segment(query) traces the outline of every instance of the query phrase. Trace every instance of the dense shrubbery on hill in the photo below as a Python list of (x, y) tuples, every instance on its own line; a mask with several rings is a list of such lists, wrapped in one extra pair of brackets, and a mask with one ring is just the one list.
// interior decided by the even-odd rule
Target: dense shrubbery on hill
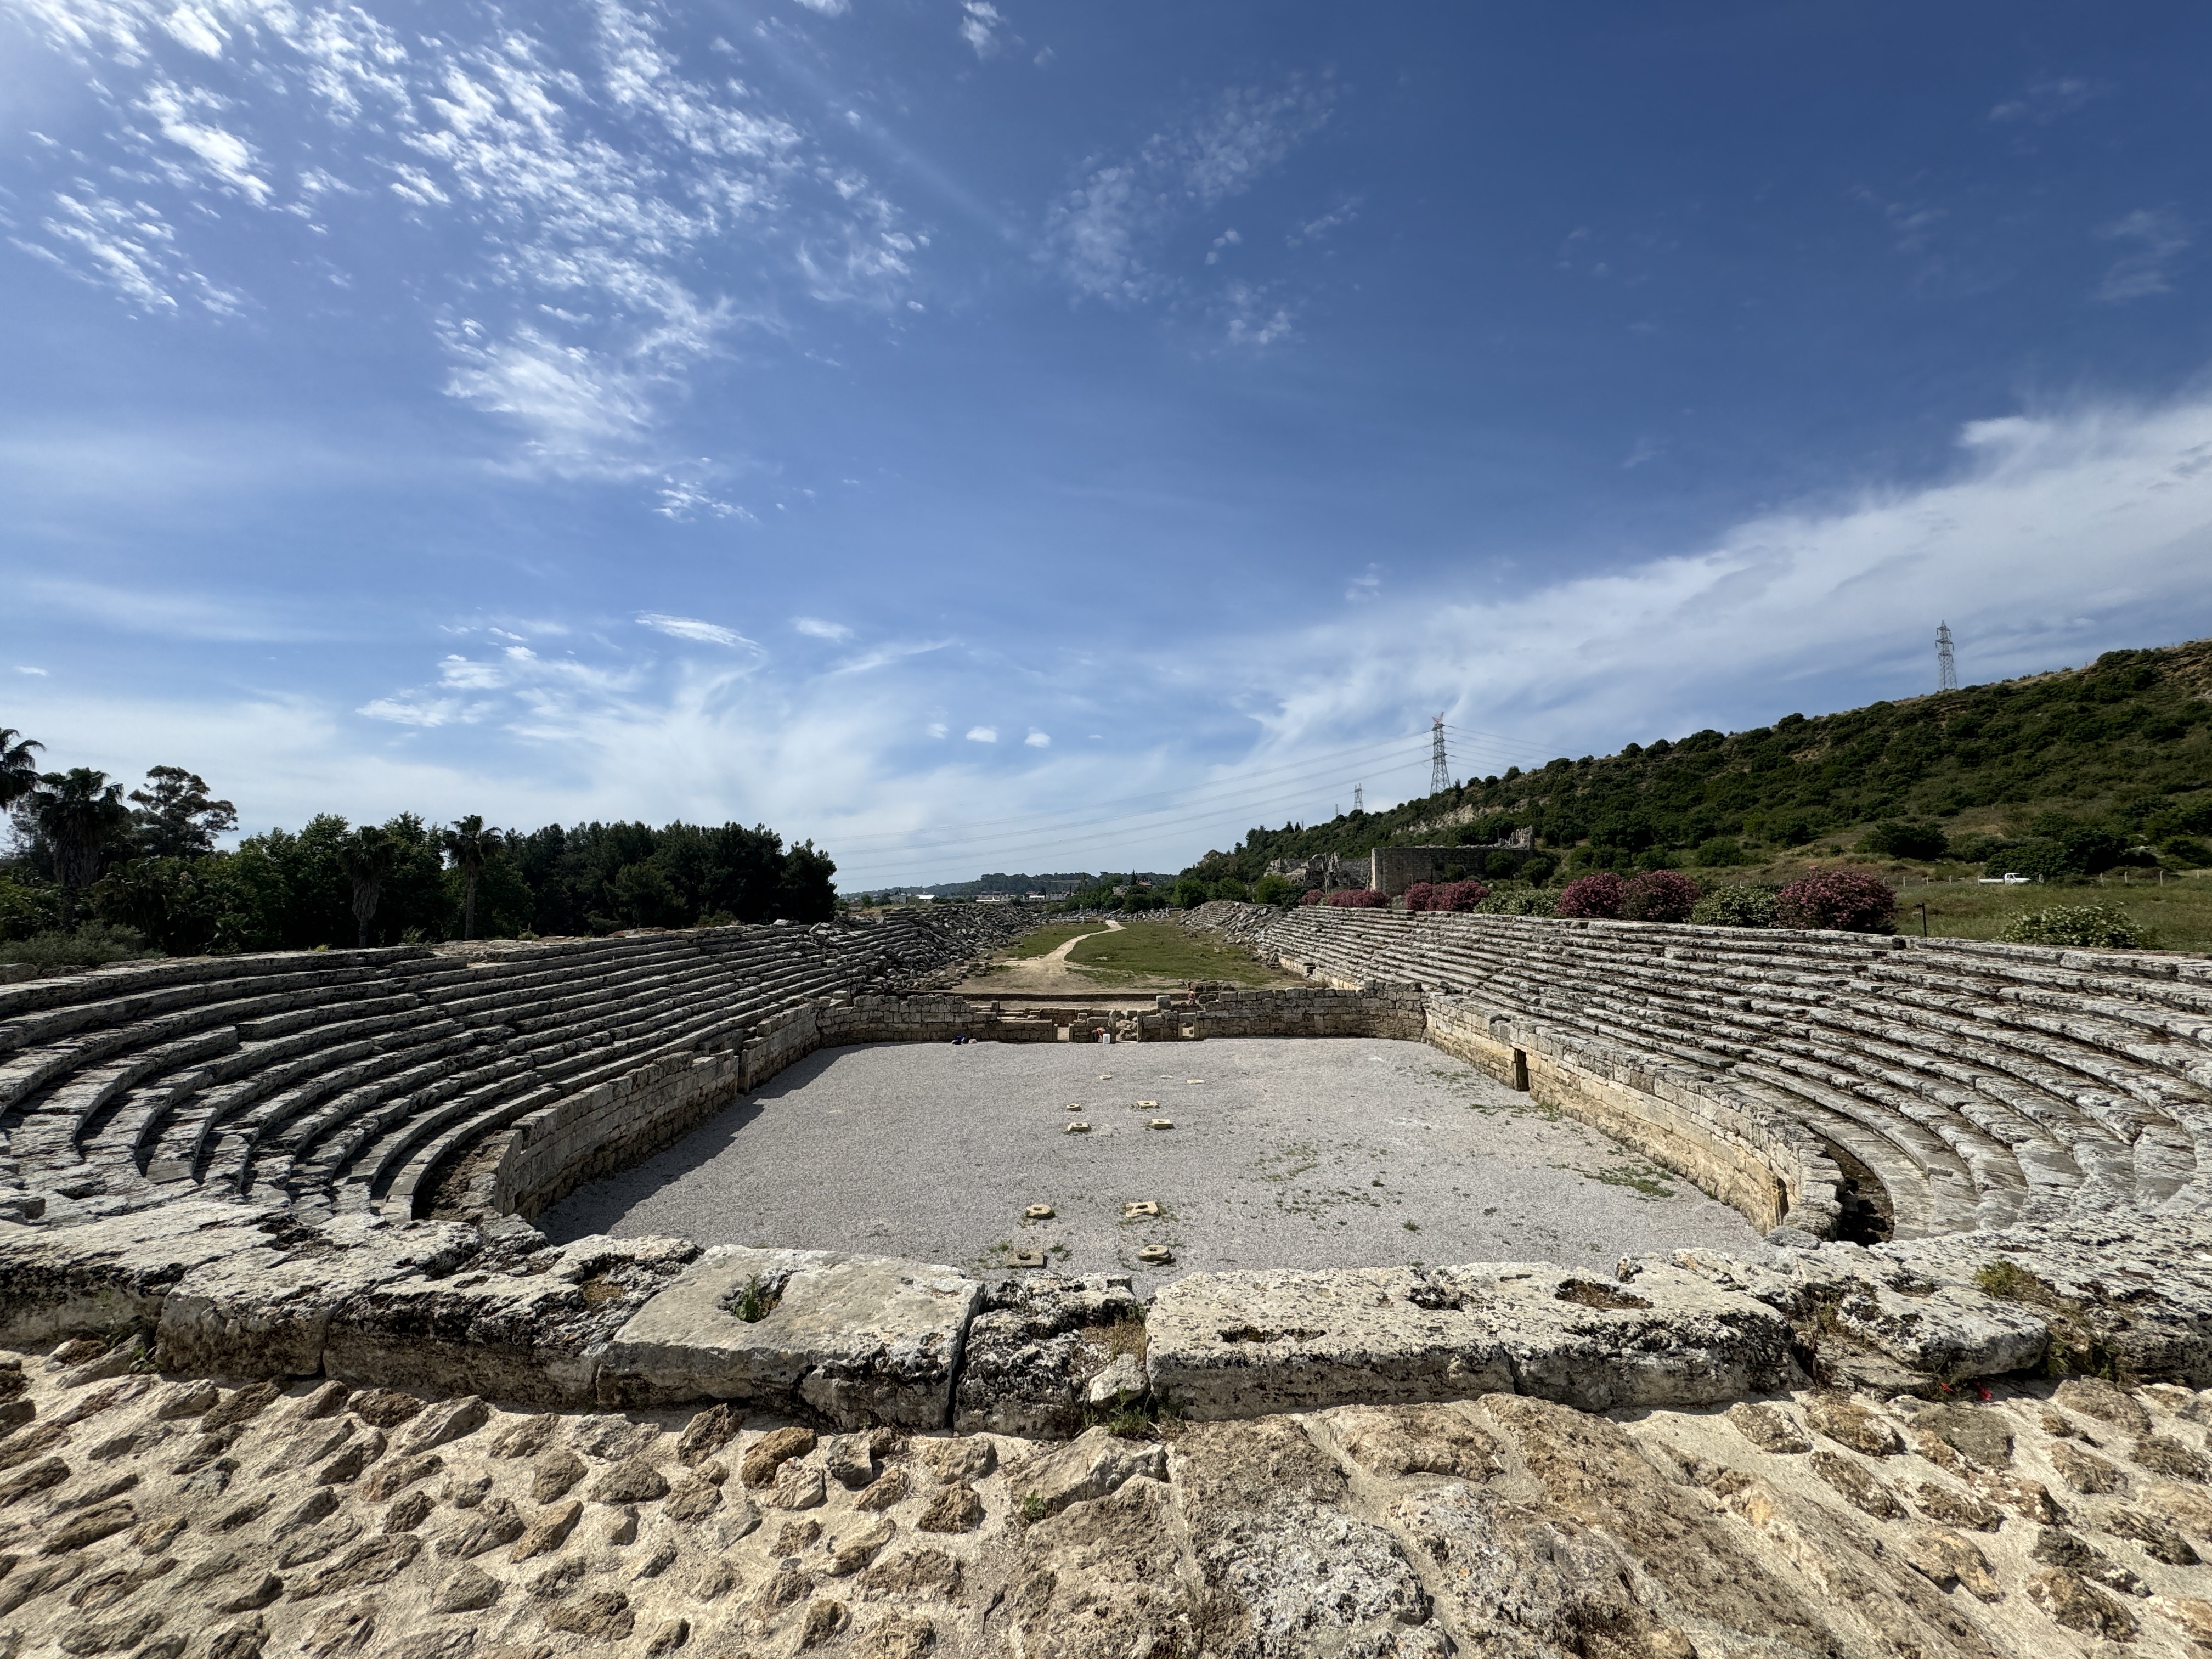
[[(1256, 881), (1270, 860), (1418, 842), (1492, 842), (1519, 826), (1533, 826), (1541, 846), (1565, 853), (1568, 872), (1760, 862), (1764, 851), (1826, 843), (1901, 859), (1952, 857), (2048, 877), (2092, 873), (2124, 861), (2212, 864), (2212, 641), (2161, 649), (2108, 653), (2087, 667), (1818, 717), (1790, 714), (1770, 726), (1729, 735), (1710, 730), (1602, 757), (1560, 758), (1527, 774), (1515, 769), (1383, 811), (1346, 815), (1319, 825), (1254, 829), (1236, 849), (1209, 854), (1185, 874), (1194, 882)], [(2008, 820), (2006, 833), (1954, 836), (1946, 825), (1991, 809)]]
[[(15, 809), (16, 854), (0, 864), (0, 945), (10, 957), (46, 965), (112, 959), (149, 946), (173, 954), (457, 938), (603, 933), (633, 927), (684, 927), (711, 921), (824, 920), (835, 912), (834, 863), (809, 842), (788, 848), (765, 827), (587, 823), (501, 835), (472, 818), (443, 828), (404, 813), (374, 827), (319, 814), (298, 832), (273, 829), (222, 853), (214, 840), (236, 823), (230, 804), (210, 799), (204, 781), (178, 768), (155, 768), (149, 789), (128, 796), (95, 771), (37, 775), (24, 753), (0, 802)], [(0, 731), (0, 755), (16, 736)]]

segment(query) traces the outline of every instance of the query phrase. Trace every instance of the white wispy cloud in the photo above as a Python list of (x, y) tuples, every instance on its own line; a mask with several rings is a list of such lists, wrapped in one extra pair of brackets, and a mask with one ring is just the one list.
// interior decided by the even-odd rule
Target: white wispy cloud
[(1052, 740), (1048, 733), (1032, 727), (1024, 740), (1025, 745), (1041, 749), (1050, 747)]
[(15, 665), (15, 672), (21, 674), (40, 677), (46, 677), (50, 672), (43, 667), (24, 665)]
[(1085, 163), (1079, 179), (1048, 208), (1044, 243), (1048, 257), (1061, 276), (1079, 295), (1125, 303), (1142, 302), (1168, 291), (1175, 280), (1159, 268), (1166, 240), (1183, 222), (1244, 191), (1328, 119), (1330, 95), (1295, 82), (1273, 92), (1240, 88), (1226, 90), (1199, 113), (1154, 133), (1128, 158)]
[[(205, 276), (191, 246), (206, 237), (215, 198), (264, 211), (270, 228), (337, 213), (436, 219), (440, 264), (422, 273), (425, 319), (448, 353), (447, 393), (514, 431), (519, 464), (563, 477), (636, 478), (668, 517), (744, 515), (659, 453), (664, 410), (744, 331), (787, 332), (789, 298), (884, 308), (902, 303), (921, 243), (889, 196), (740, 82), (686, 73), (651, 12), (613, 0), (586, 0), (583, 52), (559, 50), (523, 19), (447, 17), (439, 35), (416, 34), (411, 13), (388, 24), (368, 5), (303, 6), (281, 0), (11, 0), (55, 49), (76, 61), (114, 118), (105, 173), (145, 181), (143, 200), (116, 201), (112, 189), (77, 181), (58, 188), (27, 246), (147, 312), (175, 313), (186, 296), (214, 312), (241, 308), (236, 284)], [(284, 121), (284, 166), (256, 128)]]
[(981, 725), (978, 725), (970, 727), (965, 734), (967, 740), (987, 744), (995, 744), (998, 740), (998, 732), (995, 727)]
[(852, 638), (854, 631), (849, 626), (811, 617), (802, 616), (793, 619), (792, 627), (800, 634), (832, 641), (841, 641)]
[(2177, 215), (2166, 210), (2139, 210), (2099, 230), (2104, 240), (2133, 245), (2133, 251), (2115, 262), (2106, 273), (2094, 295), (2096, 301), (2118, 304), (2172, 291), (2173, 267), (2179, 256), (2191, 243), (2188, 228)]
[(753, 647), (755, 642), (732, 629), (702, 620), (658, 613), (639, 613), (635, 620), (642, 626), (676, 638), (728, 647)]
[(996, 32), (1006, 21), (990, 0), (962, 0), (962, 15), (958, 26), (959, 35), (981, 58), (988, 58), (1000, 48), (1000, 41)]
[(1999, 103), (1988, 112), (1992, 122), (2045, 125), (2077, 110), (2109, 88), (2103, 83), (2082, 77), (2062, 76), (2039, 80), (2030, 83), (2018, 96)]

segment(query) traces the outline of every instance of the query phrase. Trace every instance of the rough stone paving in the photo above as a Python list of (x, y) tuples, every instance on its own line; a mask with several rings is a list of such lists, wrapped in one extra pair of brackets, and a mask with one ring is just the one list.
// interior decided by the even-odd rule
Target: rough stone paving
[[(0, 1370), (0, 1654), (544, 1659), (561, 1652), (1170, 1654), (1978, 1655), (2212, 1652), (2212, 1240), (2203, 1220), (2212, 1094), (2212, 964), (2196, 958), (1624, 923), (1209, 907), (1194, 914), (1310, 984), (1072, 1012), (980, 1006), (941, 991), (1019, 921), (967, 908), (883, 923), (168, 963), (0, 988), (0, 1340), (21, 1358)], [(1141, 1301), (1126, 1273), (989, 1273), (866, 1254), (592, 1236), (555, 1245), (529, 1220), (589, 1181), (638, 1163), (818, 1049), (956, 1037), (1185, 1062), (1269, 1036), (1419, 1041), (1695, 1182), (1766, 1233), (1759, 1250), (1692, 1247), (1584, 1267), (1535, 1260), (1191, 1272)]]
[[(707, 1243), (858, 1249), (1002, 1271), (1013, 1250), (1042, 1251), (1060, 1273), (1126, 1273), (1140, 1295), (1194, 1271), (1533, 1258), (1604, 1271), (1628, 1251), (1702, 1247), (1765, 1253), (1743, 1217), (1625, 1147), (1425, 1044), (1389, 1040), (1255, 1038), (1205, 1045), (950, 1044), (844, 1048), (810, 1056), (666, 1151), (580, 1190), (537, 1218), (550, 1238), (674, 1234)], [(1148, 1264), (1140, 1251), (1169, 1249), (1172, 1263)], [(1048, 1220), (1021, 1218), (1036, 1202), (1054, 1209)], [(1125, 1214), (1129, 1202), (1157, 1204), (1158, 1214)]]

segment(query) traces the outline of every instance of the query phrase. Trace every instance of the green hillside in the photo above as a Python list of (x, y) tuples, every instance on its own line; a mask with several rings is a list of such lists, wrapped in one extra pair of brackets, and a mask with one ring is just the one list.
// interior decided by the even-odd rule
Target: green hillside
[(1234, 850), (1210, 853), (1184, 874), (1200, 882), (1255, 882), (1270, 860), (1402, 843), (1486, 842), (1529, 824), (1557, 869), (1756, 866), (1856, 851), (1935, 870), (1948, 860), (1990, 873), (2011, 867), (2058, 880), (2126, 867), (2186, 869), (2212, 861), (2212, 640), (2166, 647), (2108, 653), (2087, 666), (1826, 715), (1785, 714), (1770, 726), (1733, 734), (1708, 730), (1602, 757), (1559, 758), (1530, 773), (1516, 769), (1381, 812), (1348, 814), (1316, 825), (1254, 829)]

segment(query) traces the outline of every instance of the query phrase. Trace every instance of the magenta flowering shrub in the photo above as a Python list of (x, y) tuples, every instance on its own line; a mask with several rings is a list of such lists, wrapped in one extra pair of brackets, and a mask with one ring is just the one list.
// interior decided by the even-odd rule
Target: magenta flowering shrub
[(1697, 882), (1670, 870), (1643, 872), (1628, 881), (1624, 890), (1619, 914), (1624, 919), (1676, 923), (1688, 920), (1703, 891)]
[(1439, 908), (1433, 902), (1437, 889), (1431, 883), (1422, 882), (1411, 884), (1404, 894), (1407, 910), (1416, 912), (1423, 912)]
[(1320, 904), (1323, 900), (1324, 895), (1322, 890), (1316, 888), (1307, 890), (1298, 902), (1301, 906)]
[(1438, 884), (1433, 890), (1428, 908), (1443, 912), (1474, 912), (1490, 892), (1486, 885), (1479, 880), (1467, 879), (1456, 882)]
[(1335, 908), (1389, 908), (1389, 896), (1379, 890), (1367, 889), (1364, 890), (1342, 890), (1328, 894), (1325, 903)]
[(1616, 872), (1600, 872), (1570, 881), (1560, 892), (1554, 914), (1562, 917), (1613, 919), (1619, 918), (1627, 884)]
[(1881, 933), (1890, 932), (1895, 914), (1896, 896), (1887, 884), (1874, 874), (1840, 869), (1815, 870), (1783, 889), (1776, 899), (1775, 919), (1777, 925), (1790, 927)]

